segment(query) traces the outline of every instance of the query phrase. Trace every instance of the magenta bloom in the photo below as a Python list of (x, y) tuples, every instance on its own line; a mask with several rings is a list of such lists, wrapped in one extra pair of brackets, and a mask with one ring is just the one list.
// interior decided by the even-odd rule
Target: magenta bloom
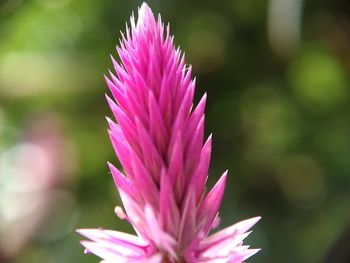
[(156, 21), (150, 8), (144, 2), (138, 12), (137, 24), (131, 16), (131, 28), (127, 29), (117, 50), (122, 63), (120, 65), (112, 58), (116, 73), (106, 80), (115, 100), (107, 99), (118, 124), (109, 119), (109, 134), (116, 153), (123, 167), (125, 175), (110, 163), (109, 166), (123, 203), (126, 213), (119, 207), (115, 207), (116, 214), (122, 219), (128, 220), (135, 230), (135, 235), (110, 230), (94, 229), (77, 230), (91, 241), (81, 241), (87, 253), (93, 253), (110, 263), (138, 263), (143, 262), (158, 263), (236, 263), (241, 262), (256, 253), (259, 249), (251, 249), (243, 244), (243, 240), (251, 232), (247, 232), (260, 218), (258, 217), (242, 221), (209, 236), (209, 232), (219, 224), (218, 211), (223, 196), (227, 173), (226, 171), (213, 188), (206, 194), (206, 184), (211, 151), (211, 135), (203, 144), (204, 130), (204, 111), (206, 99), (205, 94), (196, 107), (192, 107), (196, 81), (191, 79), (191, 66), (186, 65), (180, 49), (175, 49), (168, 25), (165, 34), (160, 15)]

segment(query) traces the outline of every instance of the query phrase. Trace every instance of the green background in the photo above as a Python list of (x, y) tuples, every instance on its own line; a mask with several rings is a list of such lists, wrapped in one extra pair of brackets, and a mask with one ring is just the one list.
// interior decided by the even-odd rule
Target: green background
[[(258, 215), (263, 217), (246, 243), (263, 250), (247, 262), (347, 262), (340, 247), (332, 261), (325, 259), (350, 224), (350, 113), (349, 109), (350, 31), (346, 0), (344, 7), (341, 1), (229, 0), (153, 1), (149, 3), (155, 13), (161, 13), (164, 21), (169, 22), (177, 44), (186, 52), (187, 62), (193, 64), (194, 74), (197, 78), (196, 103), (204, 92), (209, 92), (206, 113), (206, 134), (213, 132), (213, 152), (208, 185), (212, 186), (222, 172), (228, 168), (230, 172), (221, 212), (223, 226)], [(38, 225), (11, 262), (23, 263), (98, 262), (96, 257), (83, 254), (75, 228), (100, 227), (130, 231), (130, 227), (115, 216), (113, 209), (120, 201), (106, 165), (107, 160), (118, 163), (106, 133), (107, 126), (104, 116), (111, 116), (103, 94), (108, 92), (102, 75), (112, 66), (109, 56), (110, 52), (116, 57), (115, 45), (132, 11), (136, 11), (141, 1), (127, 0), (0, 0), (0, 161), (0, 193), (20, 198), (20, 192), (8, 193), (8, 181), (16, 175), (3, 166), (17, 167), (17, 157), (11, 163), (5, 157), (14, 147), (24, 144), (27, 138), (56, 138), (57, 142), (51, 152), (59, 164), (53, 165), (55, 179), (48, 191), (57, 198), (45, 211), (45, 220)], [(0, 219), (4, 221), (6, 210), (16, 206), (15, 198), (2, 203)], [(294, 2), (294, 8), (287, 8), (289, 2)], [(19, 225), (28, 221), (24, 215)]]

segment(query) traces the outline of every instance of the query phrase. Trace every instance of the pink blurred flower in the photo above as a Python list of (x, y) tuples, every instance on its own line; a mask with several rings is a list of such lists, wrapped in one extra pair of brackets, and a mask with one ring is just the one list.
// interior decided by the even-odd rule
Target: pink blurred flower
[[(48, 221), (52, 214), (61, 208), (63, 203), (65, 210), (61, 209), (58, 218), (61, 223), (65, 218), (62, 212), (69, 209), (74, 201), (70, 193), (63, 189), (68, 182), (75, 156), (69, 151), (70, 145), (68, 140), (64, 133), (60, 117), (53, 113), (45, 113), (28, 119), (28, 125), (22, 130), (23, 137), (12, 145), (0, 152), (0, 262), (15, 262), (21, 251), (32, 238), (36, 238), (48, 236), (55, 238), (55, 232), (59, 226), (52, 227), (49, 232), (45, 232), (44, 227), (48, 226)], [(71, 231), (69, 227), (60, 229), (60, 234), (66, 230)], [(69, 216), (74, 214), (69, 210)]]
[(116, 231), (97, 229), (83, 229), (77, 231), (91, 240), (81, 242), (88, 253), (93, 253), (108, 262), (145, 262), (156, 263), (205, 262), (210, 263), (229, 262), (233, 263), (241, 262), (256, 253), (259, 249), (252, 249), (242, 244), (243, 240), (251, 232), (247, 232), (260, 218), (258, 217), (242, 221), (209, 236), (209, 232), (219, 224), (218, 211), (223, 196), (227, 173), (226, 171), (209, 193), (205, 194), (207, 177), (211, 151), (211, 135), (203, 145), (204, 129), (204, 113), (206, 93), (196, 107), (192, 108), (196, 81), (191, 79), (191, 66), (187, 66), (179, 48), (175, 50), (172, 36), (167, 25), (164, 37), (164, 27), (159, 15), (157, 22), (150, 8), (144, 2), (138, 12), (138, 19), (136, 25), (133, 15), (131, 19), (131, 29), (127, 29), (117, 50), (122, 63), (118, 64), (112, 57), (117, 76), (111, 75), (106, 80), (116, 102), (106, 96), (118, 125), (108, 118), (110, 137), (117, 155), (125, 171), (125, 175), (110, 163), (109, 166), (126, 211), (116, 206), (116, 214), (122, 219), (128, 220), (134, 228), (137, 235), (132, 235)]

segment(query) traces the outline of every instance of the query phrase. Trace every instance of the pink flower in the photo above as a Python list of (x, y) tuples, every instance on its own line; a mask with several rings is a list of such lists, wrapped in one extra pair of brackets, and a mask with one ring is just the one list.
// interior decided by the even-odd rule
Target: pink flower
[(110, 127), (109, 134), (116, 153), (123, 167), (125, 175), (110, 163), (109, 166), (126, 211), (119, 207), (114, 210), (121, 219), (129, 220), (137, 235), (132, 235), (116, 231), (97, 229), (83, 229), (77, 231), (91, 240), (81, 242), (88, 253), (93, 253), (108, 262), (128, 263), (135, 262), (164, 263), (197, 262), (208, 263), (241, 262), (259, 251), (242, 244), (243, 240), (251, 232), (246, 232), (261, 218), (257, 217), (243, 221), (208, 236), (209, 232), (219, 224), (218, 211), (223, 196), (227, 173), (226, 171), (209, 193), (205, 193), (211, 150), (211, 135), (203, 145), (204, 129), (204, 113), (206, 93), (193, 109), (193, 99), (196, 81), (191, 79), (191, 67), (185, 64), (184, 56), (179, 49), (175, 49), (168, 25), (164, 35), (164, 26), (159, 15), (157, 22), (148, 5), (144, 2), (138, 12), (138, 19), (136, 25), (133, 15), (131, 19), (131, 30), (127, 27), (117, 51), (121, 60), (121, 65), (112, 58), (117, 77), (110, 72), (110, 78), (105, 78), (115, 100), (106, 97), (118, 124), (107, 118)]

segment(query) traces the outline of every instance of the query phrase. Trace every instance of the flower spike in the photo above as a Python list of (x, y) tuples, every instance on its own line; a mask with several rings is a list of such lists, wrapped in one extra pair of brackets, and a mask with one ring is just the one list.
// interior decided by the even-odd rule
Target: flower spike
[(122, 199), (125, 211), (117, 205), (115, 211), (119, 218), (127, 220), (135, 228), (136, 236), (117, 231), (98, 229), (82, 229), (77, 231), (90, 240), (81, 242), (86, 249), (86, 253), (92, 253), (102, 258), (104, 263), (217, 263), (240, 263), (256, 253), (258, 249), (251, 249), (243, 244), (243, 239), (250, 234), (249, 230), (261, 217), (257, 217), (240, 222), (209, 236), (210, 231), (219, 224), (218, 212), (224, 192), (227, 175), (227, 170), (212, 189), (206, 195), (206, 185), (211, 153), (212, 135), (204, 142), (204, 110), (207, 96), (205, 93), (198, 105), (192, 106), (195, 89), (195, 79), (191, 78), (192, 68), (185, 64), (184, 53), (175, 48), (168, 24), (165, 29), (160, 16), (156, 20), (149, 6), (144, 2), (139, 9), (137, 22), (131, 15), (130, 25), (122, 36), (117, 52), (121, 61), (120, 65), (111, 55), (115, 73), (110, 72), (105, 78), (113, 97), (106, 97), (117, 123), (107, 117), (110, 138), (124, 172), (120, 171), (112, 164), (108, 163), (113, 179)]

